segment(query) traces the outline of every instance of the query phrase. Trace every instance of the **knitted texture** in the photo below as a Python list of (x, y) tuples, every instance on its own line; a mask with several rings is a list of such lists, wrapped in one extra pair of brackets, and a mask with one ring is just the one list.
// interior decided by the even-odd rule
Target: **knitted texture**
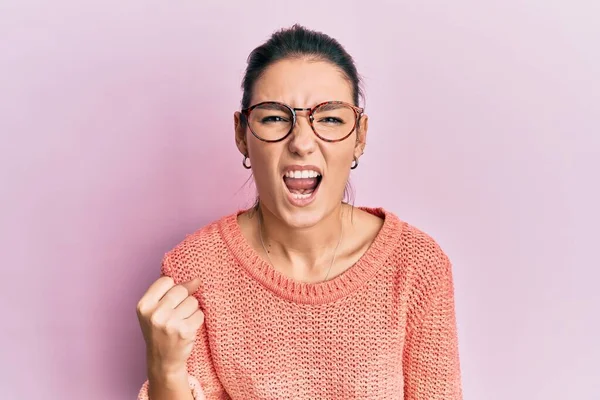
[[(194, 392), (195, 399), (305, 399), (355, 399), (456, 400), (462, 397), (451, 263), (446, 255), (432, 238), (383, 208), (361, 208), (385, 220), (374, 241), (361, 259), (342, 274), (322, 283), (304, 283), (292, 280), (277, 271), (254, 250), (243, 236), (237, 221), (238, 211), (208, 225), (186, 238), (164, 257), (161, 274), (171, 276), (177, 284), (200, 276), (202, 283), (195, 295), (205, 315), (205, 323), (198, 332), (196, 342), (187, 364), (189, 375), (200, 383), (202, 393)], [(147, 400), (147, 380), (139, 394), (139, 400)]]

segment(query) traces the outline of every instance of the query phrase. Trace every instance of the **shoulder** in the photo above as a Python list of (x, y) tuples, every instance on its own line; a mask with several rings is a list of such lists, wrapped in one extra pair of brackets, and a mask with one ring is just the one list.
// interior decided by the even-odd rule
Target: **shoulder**
[(401, 219), (392, 212), (385, 210), (386, 219), (390, 219), (397, 238), (393, 255), (394, 261), (412, 285), (422, 286), (425, 291), (428, 288), (433, 288), (451, 279), (451, 262), (449, 257), (438, 241), (429, 233)]
[(226, 215), (203, 226), (194, 232), (189, 234), (164, 255), (161, 267), (161, 275), (171, 276), (176, 283), (182, 282), (193, 279), (199, 276), (203, 276), (210, 272), (214, 267), (222, 264), (228, 255), (228, 249), (222, 234), (223, 230), (235, 220), (237, 213)]
[(423, 314), (437, 304), (445, 304), (454, 298), (454, 287), (452, 267), (452, 263), (449, 257), (438, 242), (432, 235), (406, 222), (402, 222), (402, 229), (398, 243), (394, 253), (395, 261), (399, 273), (405, 284), (408, 310), (411, 324), (420, 319)]
[(402, 232), (400, 238), (400, 245), (398, 250), (403, 257), (406, 257), (421, 265), (443, 265), (449, 263), (449, 257), (438, 242), (432, 235), (409, 223), (404, 222)]

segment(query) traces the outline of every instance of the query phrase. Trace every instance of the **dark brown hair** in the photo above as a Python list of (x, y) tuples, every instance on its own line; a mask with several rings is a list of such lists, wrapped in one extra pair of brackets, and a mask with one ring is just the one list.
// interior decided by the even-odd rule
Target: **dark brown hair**
[(353, 59), (338, 41), (323, 33), (307, 29), (300, 25), (296, 24), (289, 28), (282, 29), (276, 32), (263, 44), (252, 51), (248, 58), (244, 77), (242, 83), (243, 95), (241, 103), (241, 109), (249, 108), (253, 89), (256, 82), (270, 65), (284, 59), (308, 57), (315, 60), (328, 62), (338, 67), (352, 86), (354, 105), (359, 106), (359, 99), (365, 100), (361, 86), (362, 83), (358, 73)]

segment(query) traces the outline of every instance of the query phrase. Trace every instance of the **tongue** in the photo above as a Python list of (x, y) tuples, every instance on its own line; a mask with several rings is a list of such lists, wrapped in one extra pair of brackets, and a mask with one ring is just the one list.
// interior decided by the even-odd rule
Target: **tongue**
[(302, 179), (290, 178), (284, 177), (284, 181), (290, 192), (295, 193), (309, 193), (313, 191), (316, 187), (318, 183), (318, 178), (300, 178)]

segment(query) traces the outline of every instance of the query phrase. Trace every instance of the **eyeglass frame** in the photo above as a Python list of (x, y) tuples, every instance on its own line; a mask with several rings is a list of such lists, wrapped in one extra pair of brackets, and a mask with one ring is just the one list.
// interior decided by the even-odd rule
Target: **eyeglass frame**
[[(284, 103), (273, 101), (264, 101), (241, 110), (241, 113), (244, 117), (252, 134), (259, 140), (270, 143), (280, 142), (286, 139), (293, 131), (297, 121), (297, 116), (296, 111), (308, 111), (307, 117), (313, 133), (320, 139), (326, 142), (333, 143), (340, 142), (348, 138), (356, 129), (361, 117), (362, 117), (365, 109), (349, 103), (341, 101), (326, 101), (318, 104), (313, 107), (305, 108), (294, 108)], [(284, 136), (279, 139), (270, 140), (262, 138), (253, 130), (249, 121), (250, 113), (256, 108), (265, 104), (275, 104), (283, 106), (291, 111), (293, 119), (290, 129)], [(350, 107), (354, 111), (355, 115), (354, 125), (347, 135), (339, 139), (327, 139), (318, 134), (313, 124), (314, 118), (313, 114), (315, 110), (327, 104), (338, 104)]]

